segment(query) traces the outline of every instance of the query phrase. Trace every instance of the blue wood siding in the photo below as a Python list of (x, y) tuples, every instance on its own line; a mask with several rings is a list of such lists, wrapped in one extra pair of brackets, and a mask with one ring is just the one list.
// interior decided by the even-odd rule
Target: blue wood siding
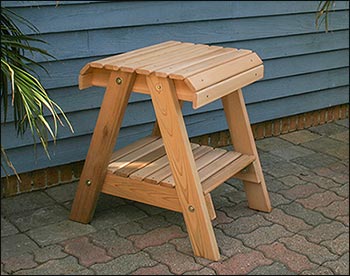
[[(9, 7), (15, 12), (31, 21), (41, 32), (40, 38), (48, 42), (45, 48), (55, 56), (56, 60), (35, 56), (49, 71), (49, 75), (39, 70), (41, 80), (51, 96), (63, 109), (71, 121), (75, 130), (74, 135), (65, 127), (60, 127), (56, 146), (50, 141), (51, 160), (47, 158), (39, 145), (34, 155), (32, 139), (28, 132), (21, 138), (16, 137), (11, 109), (6, 123), (1, 126), (1, 140), (17, 170), (23, 172), (79, 161), (85, 158), (103, 97), (104, 89), (95, 87), (80, 91), (77, 86), (79, 71), (87, 62), (142, 47), (168, 40), (175, 40), (255, 50), (263, 60), (265, 67), (264, 79), (245, 88), (244, 92), (251, 123), (255, 123), (324, 108), (349, 102), (349, 1), (336, 1), (335, 11), (330, 14), (330, 31), (326, 34), (322, 26), (318, 31), (315, 27), (315, 12), (319, 1), (123, 1), (59, 1), (56, 7), (56, 1), (2, 1), (2, 5)], [(128, 106), (116, 148), (121, 147), (150, 133), (155, 117), (149, 96), (133, 93)], [(190, 103), (185, 103), (184, 108), (185, 120), (190, 137), (228, 129), (219, 100), (197, 110), (193, 110)], [(24, 29), (28, 34), (33, 35), (32, 30)]]

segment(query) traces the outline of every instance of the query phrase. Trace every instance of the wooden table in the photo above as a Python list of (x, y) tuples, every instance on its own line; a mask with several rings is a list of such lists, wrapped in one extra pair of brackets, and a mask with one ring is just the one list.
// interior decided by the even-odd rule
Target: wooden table
[[(271, 210), (270, 202), (242, 94), (241, 88), (263, 77), (263, 63), (256, 53), (247, 50), (172, 41), (162, 43), (88, 63), (81, 71), (79, 78), (79, 88), (83, 89), (92, 86), (107, 87), (71, 211), (70, 219), (87, 224), (92, 218), (100, 192), (176, 211), (183, 214), (193, 249), (195, 255), (217, 261), (220, 256), (211, 221), (216, 216), (210, 192), (229, 178), (233, 177), (243, 180), (249, 208), (267, 212)], [(190, 101), (195, 109), (203, 106), (217, 99), (221, 99), (235, 151), (231, 151), (190, 143), (185, 126), (181, 108), (183, 101)], [(152, 134), (113, 153), (125, 110), (132, 91), (151, 95), (153, 105), (157, 119)]]

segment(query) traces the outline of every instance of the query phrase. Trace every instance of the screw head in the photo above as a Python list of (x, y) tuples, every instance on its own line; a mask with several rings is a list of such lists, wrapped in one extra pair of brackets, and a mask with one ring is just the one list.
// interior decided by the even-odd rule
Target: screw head
[(188, 208), (188, 209), (190, 212), (194, 212), (195, 210), (195, 209), (191, 204)]
[(88, 179), (87, 181), (86, 179), (86, 185), (89, 186), (92, 184), (92, 181)]
[(118, 85), (122, 84), (123, 81), (122, 78), (118, 77), (116, 78), (116, 82)]
[(157, 91), (161, 91), (162, 87), (160, 84), (157, 84), (155, 87)]

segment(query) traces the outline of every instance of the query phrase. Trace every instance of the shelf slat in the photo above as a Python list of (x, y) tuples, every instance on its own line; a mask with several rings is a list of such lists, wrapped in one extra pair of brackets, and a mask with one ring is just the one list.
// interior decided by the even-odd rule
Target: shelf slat
[[(108, 168), (109, 173), (122, 177), (131, 179), (141, 181), (147, 185), (151, 184), (169, 188), (175, 188), (175, 183), (168, 160), (164, 146), (161, 138), (151, 136), (140, 140), (114, 153)], [(232, 177), (254, 161), (255, 157), (250, 155), (246, 155), (232, 151), (191, 143), (192, 150), (199, 176), (203, 189), (204, 194), (207, 194), (228, 179)]]

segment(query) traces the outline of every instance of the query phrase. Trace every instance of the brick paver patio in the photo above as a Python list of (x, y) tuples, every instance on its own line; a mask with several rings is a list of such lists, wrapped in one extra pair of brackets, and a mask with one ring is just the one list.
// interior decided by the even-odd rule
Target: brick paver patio
[(112, 274), (166, 275), (170, 274), (199, 275), (223, 274), (276, 275), (292, 274), (311, 275), (349, 275), (349, 120), (345, 119), (280, 136), (258, 140), (257, 144), (273, 208), (269, 214), (248, 209), (242, 183), (236, 180), (230, 180), (212, 193), (218, 217), (213, 221), (222, 259), (217, 263), (193, 256), (192, 251), (181, 214), (105, 195), (100, 197), (93, 221), (87, 225), (69, 221), (68, 216), (77, 183), (62, 185), (1, 200), (1, 274), (44, 275), (89, 275)]

